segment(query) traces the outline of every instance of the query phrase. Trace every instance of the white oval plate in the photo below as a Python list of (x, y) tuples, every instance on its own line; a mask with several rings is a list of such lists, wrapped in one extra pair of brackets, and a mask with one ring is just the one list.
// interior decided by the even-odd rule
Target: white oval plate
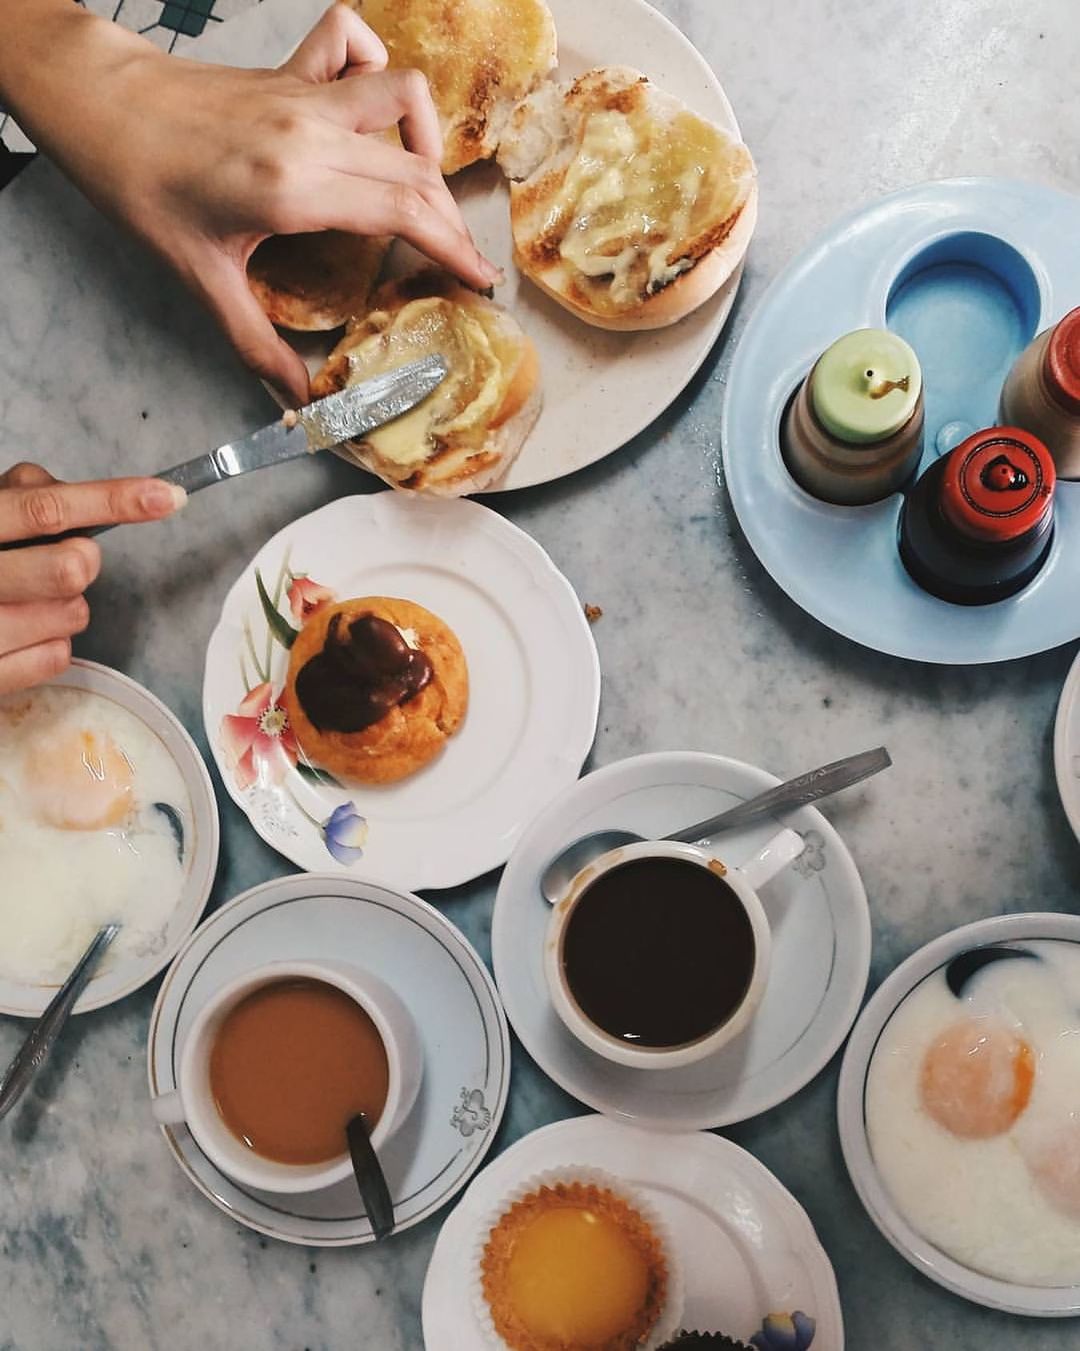
[[(600, 828), (623, 828), (654, 838), (733, 806), (780, 781), (764, 771), (725, 757), (695, 752), (668, 752), (634, 757), (596, 771), (569, 788), (532, 823), (508, 862), (496, 898), (492, 927), (493, 969), (512, 1026), (535, 1061), (561, 1087), (597, 1110), (657, 1130), (682, 1130), (718, 1127), (750, 1118), (787, 1099), (812, 1079), (839, 1048), (858, 1011), (868, 975), (871, 939), (867, 900), (853, 860), (833, 827), (811, 806), (784, 815), (784, 823), (803, 834), (809, 848), (761, 893), (773, 934), (772, 966), (765, 996), (747, 1033), (709, 1059), (684, 1069), (651, 1073), (613, 1064), (582, 1046), (566, 1029), (550, 1005), (543, 973), (543, 944), (550, 911), (536, 883), (546, 863), (571, 840)], [(779, 826), (769, 823), (721, 835), (713, 847), (722, 859), (735, 865), (751, 857)]]
[[(195, 744), (175, 715), (152, 693), (122, 673), (95, 662), (75, 658), (69, 669), (49, 683), (62, 687), (80, 689), (106, 697), (136, 716), (161, 741), (181, 772), (191, 802), (192, 820), (187, 823), (193, 843), (189, 871), (181, 893), (156, 946), (140, 956), (106, 955), (98, 974), (92, 977), (74, 1007), (75, 1014), (102, 1008), (132, 993), (160, 972), (170, 961), (198, 923), (210, 893), (216, 872), (219, 848), (219, 821), (216, 801), (207, 768)], [(59, 982), (25, 983), (0, 978), (0, 1014), (38, 1018), (57, 991)]]
[(1059, 699), (1054, 728), (1054, 761), (1056, 781), (1063, 808), (1074, 833), (1080, 839), (1080, 697), (1080, 653), (1071, 666)]
[(548, 1125), (527, 1135), (504, 1152), (477, 1177), (441, 1229), (428, 1270), (421, 1304), (426, 1351), (476, 1351), (484, 1336), (471, 1304), (473, 1255), (482, 1237), (480, 1228), (503, 1196), (530, 1176), (560, 1166), (601, 1168), (634, 1186), (656, 1207), (674, 1235), (684, 1275), (686, 1299), (682, 1325), (749, 1340), (767, 1313), (801, 1310), (817, 1320), (812, 1351), (842, 1351), (844, 1340), (841, 1311), (833, 1269), (805, 1211), (775, 1177), (746, 1151), (718, 1136), (699, 1133), (666, 1137), (659, 1145), (655, 1134), (592, 1115)]
[[(368, 827), (362, 856), (339, 867), (383, 884), (407, 890), (456, 886), (502, 864), (525, 825), (550, 798), (576, 779), (595, 735), (601, 681), (596, 648), (579, 599), (537, 542), (489, 509), (469, 501), (428, 499), (386, 492), (340, 499), (289, 525), (262, 548), (227, 595), (207, 652), (203, 697), (207, 737), (226, 787), (262, 838), (299, 866), (313, 872), (335, 867), (322, 826), (340, 805), (351, 802)], [(255, 784), (242, 788), (222, 749), (222, 717), (236, 713), (248, 686), (268, 681), (276, 697), (287, 669), (287, 649), (271, 639), (255, 586), (257, 568), (288, 622), (295, 623), (281, 583), (289, 567), (332, 589), (337, 598), (384, 594), (419, 602), (448, 623), (462, 643), (469, 669), (470, 703), (464, 725), (429, 766), (395, 785), (341, 787), (313, 781), (272, 749)]]
[(980, 1274), (952, 1259), (919, 1234), (898, 1212), (877, 1173), (867, 1135), (864, 1110), (865, 1083), (873, 1051), (884, 1028), (902, 1001), (924, 979), (961, 952), (988, 944), (1054, 938), (1080, 944), (1080, 916), (1048, 913), (1000, 915), (956, 928), (927, 944), (901, 963), (874, 993), (858, 1019), (845, 1052), (838, 1087), (838, 1122), (841, 1145), (850, 1177), (868, 1215), (888, 1242), (925, 1276), (954, 1293), (983, 1306), (1013, 1313), (1047, 1317), (1080, 1315), (1080, 1286), (1048, 1288), (1022, 1285)]
[[(174, 1089), (177, 1062), (193, 1019), (208, 997), (238, 976), (268, 962), (287, 960), (347, 960), (378, 975), (403, 997), (416, 1023), (424, 1053), (424, 1078), (416, 1105), (381, 1157), (394, 1200), (397, 1231), (414, 1226), (447, 1202), (471, 1178), (491, 1143), (506, 1105), (510, 1068), (508, 1030), (494, 984), (477, 953), (454, 926), (424, 900), (347, 877), (303, 875), (270, 881), (241, 895), (217, 911), (193, 934), (167, 974), (154, 1006), (148, 1038), (148, 1071), (151, 1096)], [(184, 1126), (161, 1128), (174, 1158), (199, 1191), (233, 1219), (268, 1236), (308, 1246), (344, 1246), (372, 1242), (372, 1232), (352, 1179), (322, 1191), (290, 1197), (263, 1193), (234, 1184), (205, 1157)]]
[[(501, 171), (492, 163), (467, 169), (447, 180), (481, 251), (505, 271), (506, 281), (496, 288), (495, 300), (515, 317), (538, 349), (543, 405), (537, 424), (508, 472), (484, 492), (518, 489), (559, 479), (599, 460), (621, 447), (663, 412), (692, 379), (718, 337), (733, 305), (743, 265), (708, 302), (676, 325), (651, 332), (615, 333), (588, 326), (551, 300), (518, 272), (512, 258), (508, 192)], [(694, 111), (737, 136), (741, 135), (731, 106), (710, 66), (678, 28), (643, 0), (606, 0), (602, 5), (575, 0), (548, 0), (558, 31), (559, 63), (554, 79), (572, 78), (595, 66), (625, 64), (642, 70), (654, 83), (685, 101)], [(314, 373), (334, 343), (322, 335), (287, 335)], [(416, 269), (419, 255), (399, 243), (392, 252), (387, 270), (391, 276)]]

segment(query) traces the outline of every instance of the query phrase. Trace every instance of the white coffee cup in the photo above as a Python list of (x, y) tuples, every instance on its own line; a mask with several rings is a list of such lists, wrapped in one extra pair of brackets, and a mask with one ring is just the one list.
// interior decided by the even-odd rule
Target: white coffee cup
[[(755, 857), (739, 867), (726, 867), (711, 848), (668, 841), (646, 841), (617, 848), (588, 864), (572, 883), (565, 898), (553, 907), (545, 940), (544, 972), (552, 1004), (559, 1018), (578, 1041), (607, 1060), (636, 1068), (670, 1071), (707, 1058), (740, 1035), (749, 1024), (763, 996), (769, 973), (771, 938), (768, 920), (757, 891), (804, 851), (804, 840), (789, 828), (774, 835)], [(632, 860), (673, 858), (699, 866), (721, 877), (741, 905), (750, 924), (754, 943), (754, 962), (748, 986), (740, 1002), (723, 1023), (698, 1039), (675, 1047), (635, 1045), (609, 1033), (586, 1016), (574, 996), (567, 979), (564, 961), (564, 946), (567, 927), (577, 907), (599, 877)]]
[(385, 1104), (370, 1139), (377, 1152), (400, 1127), (415, 1103), (422, 1077), (423, 1056), (413, 1020), (401, 1000), (385, 983), (370, 973), (343, 963), (284, 961), (268, 964), (230, 982), (211, 997), (197, 1015), (184, 1042), (179, 1061), (176, 1090), (153, 1098), (151, 1106), (155, 1119), (163, 1125), (186, 1124), (199, 1147), (220, 1170), (235, 1181), (267, 1192), (302, 1193), (329, 1187), (351, 1175), (352, 1166), (343, 1128), (341, 1156), (318, 1164), (287, 1164), (264, 1158), (242, 1143), (226, 1126), (215, 1105), (209, 1082), (210, 1053), (223, 1020), (240, 1001), (263, 986), (284, 980), (307, 979), (331, 985), (349, 996), (370, 1016), (383, 1042), (388, 1062), (388, 1090)]

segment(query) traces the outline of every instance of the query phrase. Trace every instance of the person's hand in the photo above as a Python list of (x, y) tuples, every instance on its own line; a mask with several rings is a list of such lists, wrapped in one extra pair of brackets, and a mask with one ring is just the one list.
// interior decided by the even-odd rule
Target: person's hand
[(183, 491), (159, 480), (134, 478), (84, 483), (61, 483), (39, 465), (22, 463), (0, 475), (0, 693), (30, 687), (61, 673), (71, 661), (71, 637), (84, 630), (89, 620), (89, 608), (84, 593), (101, 570), (100, 548), (92, 539), (77, 536), (51, 542), (42, 539), (71, 529), (154, 520), (171, 515), (184, 500)]
[[(281, 70), (237, 70), (166, 56), (149, 42), (60, 0), (65, 12), (52, 14), (53, 38), (39, 63), (30, 52), (6, 67), (0, 55), (0, 88), (31, 134), (97, 204), (124, 223), (166, 259), (213, 311), (245, 362), (292, 400), (306, 401), (309, 391), (306, 368), (265, 317), (246, 284), (245, 263), (266, 236), (334, 228), (362, 234), (401, 236), (474, 287), (489, 287), (499, 274), (478, 252), (439, 170), (442, 147), (437, 117), (426, 81), (417, 71), (386, 71), (387, 54), (381, 42), (354, 11), (335, 4)], [(399, 126), (403, 147), (370, 134)], [(8, 0), (17, 15), (36, 0)]]

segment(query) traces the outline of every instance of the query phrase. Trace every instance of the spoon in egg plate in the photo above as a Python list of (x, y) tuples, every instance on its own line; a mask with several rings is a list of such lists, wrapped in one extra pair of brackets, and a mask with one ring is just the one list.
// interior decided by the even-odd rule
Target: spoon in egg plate
[(0, 1120), (13, 1108), (46, 1058), (66, 1023), (75, 1004), (104, 954), (119, 932), (121, 925), (113, 923), (101, 928), (29, 1033), (0, 1082)]

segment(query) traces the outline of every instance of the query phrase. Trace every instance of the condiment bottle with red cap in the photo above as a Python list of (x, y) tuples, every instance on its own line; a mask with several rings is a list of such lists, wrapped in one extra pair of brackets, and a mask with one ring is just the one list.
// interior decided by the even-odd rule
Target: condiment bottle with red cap
[(900, 523), (900, 554), (910, 574), (923, 588), (945, 600), (961, 604), (986, 604), (1015, 594), (1031, 581), (1046, 559), (1052, 541), (1055, 468), (1048, 449), (1037, 437), (1017, 427), (1003, 426), (977, 432), (935, 463), (920, 477), (905, 502)]
[(1002, 422), (1032, 431), (1047, 447), (1053, 458), (1058, 477), (1080, 480), (1080, 310), (1078, 306), (1055, 325), (1039, 334), (1018, 358), (1004, 385), (1001, 401)]

